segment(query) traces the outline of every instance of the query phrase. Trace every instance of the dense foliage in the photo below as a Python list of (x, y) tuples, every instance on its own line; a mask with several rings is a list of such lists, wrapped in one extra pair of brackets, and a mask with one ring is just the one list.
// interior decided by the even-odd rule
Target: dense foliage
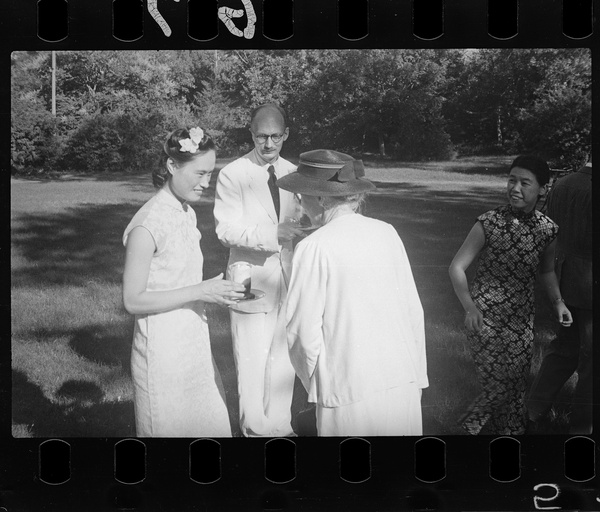
[(138, 171), (155, 165), (164, 136), (175, 127), (201, 125), (215, 138), (221, 156), (235, 156), (249, 148), (248, 110), (264, 102), (275, 101), (288, 110), (291, 133), (284, 151), (290, 155), (315, 147), (329, 147), (355, 154), (375, 153), (381, 156), (407, 160), (444, 159), (457, 154), (536, 152), (558, 167), (571, 167), (582, 163), (591, 147), (591, 61), (589, 51), (582, 49), (487, 49), (479, 50), (308, 50), (112, 51), (56, 52), (56, 117), (51, 114), (51, 52), (13, 52), (12, 57), (12, 173)]

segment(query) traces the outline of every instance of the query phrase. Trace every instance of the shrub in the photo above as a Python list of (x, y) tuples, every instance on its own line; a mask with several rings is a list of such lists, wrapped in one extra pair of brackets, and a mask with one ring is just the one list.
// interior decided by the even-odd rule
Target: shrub
[(27, 174), (43, 170), (47, 159), (52, 152), (54, 133), (56, 126), (56, 121), (35, 96), (13, 98), (11, 109), (11, 174)]
[(99, 112), (83, 120), (80, 125), (70, 136), (65, 146), (65, 151), (60, 160), (60, 167), (64, 170), (91, 173), (121, 171), (127, 172), (150, 169), (157, 163), (161, 146), (167, 134), (172, 130), (181, 126), (193, 126), (197, 123), (185, 105), (173, 105), (171, 109), (164, 106), (143, 105), (141, 101), (136, 104), (129, 102), (128, 107), (104, 113)]

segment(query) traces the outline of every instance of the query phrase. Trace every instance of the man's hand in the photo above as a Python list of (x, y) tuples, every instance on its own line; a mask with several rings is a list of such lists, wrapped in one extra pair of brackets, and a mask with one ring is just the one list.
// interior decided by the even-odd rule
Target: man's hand
[(299, 223), (295, 223), (289, 220), (286, 220), (278, 225), (278, 237), (279, 241), (290, 241), (299, 236), (303, 236), (303, 231), (299, 227)]

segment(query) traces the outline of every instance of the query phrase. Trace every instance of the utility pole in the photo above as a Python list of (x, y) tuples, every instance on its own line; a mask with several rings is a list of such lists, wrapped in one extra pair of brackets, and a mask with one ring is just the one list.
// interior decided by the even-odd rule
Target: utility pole
[(52, 59), (52, 112), (52, 116), (56, 116), (56, 51), (51, 51)]

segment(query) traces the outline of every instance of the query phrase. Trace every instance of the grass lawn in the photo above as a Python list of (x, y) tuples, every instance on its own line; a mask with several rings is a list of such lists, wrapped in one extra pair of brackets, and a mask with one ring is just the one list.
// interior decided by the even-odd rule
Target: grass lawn
[[(120, 287), (124, 251), (121, 241), (123, 230), (138, 208), (154, 193), (150, 176), (121, 174), (89, 178), (73, 176), (51, 181), (12, 180), (11, 189), (13, 436), (59, 437), (80, 436), (126, 437), (135, 435), (129, 361), (134, 319), (123, 310)], [(505, 174), (510, 158), (491, 157), (419, 164), (366, 162), (367, 174), (379, 187), (369, 198), (366, 214), (394, 224), (406, 246), (425, 311), (430, 386), (423, 394), (424, 428), (426, 435), (464, 434), (455, 422), (478, 391), (462, 328), (463, 313), (447, 275), (448, 264), (479, 214), (504, 202)], [(209, 304), (208, 311), (213, 351), (223, 378), (234, 436), (239, 435), (236, 381), (231, 346), (227, 310)], [(210, 189), (196, 208), (205, 262), (205, 276), (211, 277), (225, 270), (228, 252), (215, 237), (212, 213), (216, 172)], [(539, 296), (533, 371), (538, 367), (541, 350), (551, 340), (555, 329), (547, 301)], [(311, 413), (299, 414), (307, 408), (305, 392), (297, 385), (293, 407), (294, 420), (310, 434)], [(547, 432), (564, 433), (567, 407), (557, 406), (548, 420)], [(567, 402), (569, 386), (563, 393)]]

